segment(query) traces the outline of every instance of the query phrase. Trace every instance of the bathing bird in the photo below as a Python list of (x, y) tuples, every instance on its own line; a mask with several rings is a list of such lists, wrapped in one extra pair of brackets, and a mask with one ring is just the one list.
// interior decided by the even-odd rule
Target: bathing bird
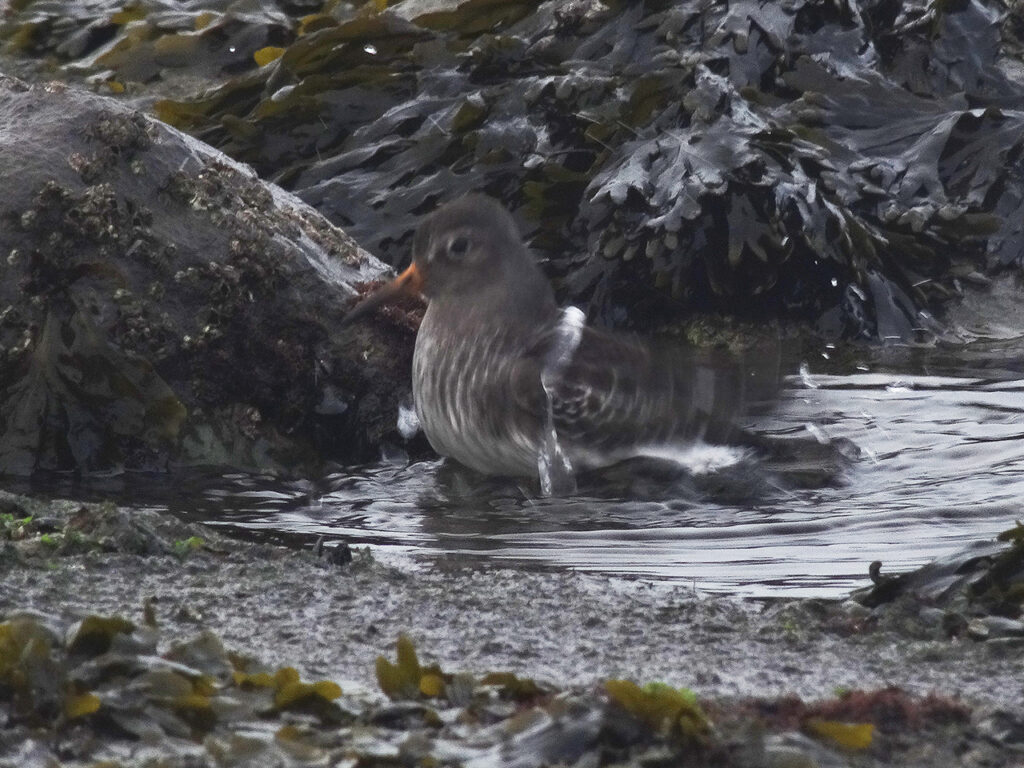
[(775, 394), (778, 360), (767, 354), (753, 365), (723, 350), (691, 348), (675, 340), (660, 340), (588, 326), (580, 309), (558, 307), (552, 286), (523, 241), (513, 217), (502, 205), (487, 196), (469, 195), (440, 207), (423, 221), (414, 235), (411, 266), (357, 305), (346, 318), (347, 323), (402, 295), (422, 294), (428, 304), (415, 341), (411, 384), (416, 415), (431, 446), (439, 453), (483, 474), (539, 478), (543, 491), (564, 486), (577, 473), (636, 458), (671, 461), (696, 445), (744, 442), (744, 433), (737, 422), (752, 406)]

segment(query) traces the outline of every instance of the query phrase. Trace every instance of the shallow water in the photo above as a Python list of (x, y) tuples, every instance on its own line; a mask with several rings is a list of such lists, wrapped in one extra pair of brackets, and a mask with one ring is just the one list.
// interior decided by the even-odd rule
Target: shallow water
[(203, 522), (310, 546), (324, 535), (327, 547), (337, 541), (372, 548), (377, 554), (422, 563), (490, 564), (566, 569), (684, 583), (698, 590), (753, 596), (842, 596), (867, 582), (868, 564), (880, 559), (886, 573), (908, 570), (1010, 527), (1024, 512), (1024, 373), (1015, 355), (948, 362), (935, 356), (894, 361), (907, 373), (874, 373), (893, 362), (873, 360), (848, 375), (817, 375), (812, 371), (789, 378), (778, 409), (754, 425), (763, 434), (787, 434), (811, 428), (831, 438), (848, 438), (861, 448), (862, 458), (848, 469), (844, 483), (818, 489), (782, 489), (773, 482), (733, 500), (688, 487), (642, 500), (600, 488), (601, 494), (542, 499), (528, 484), (477, 480), (443, 467), (440, 461), (385, 463), (357, 467), (314, 481), (283, 482), (274, 478), (237, 474), (196, 477), (175, 484), (171, 499), (165, 479), (143, 489), (123, 478), (91, 492), (163, 507)]

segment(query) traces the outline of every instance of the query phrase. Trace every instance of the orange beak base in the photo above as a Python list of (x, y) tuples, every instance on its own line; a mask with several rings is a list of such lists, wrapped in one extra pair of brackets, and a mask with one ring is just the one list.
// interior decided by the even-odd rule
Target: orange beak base
[(415, 296), (421, 292), (423, 285), (423, 274), (416, 266), (415, 262), (393, 280), (375, 291), (360, 302), (346, 315), (343, 322), (347, 324), (367, 314), (382, 305), (406, 296)]

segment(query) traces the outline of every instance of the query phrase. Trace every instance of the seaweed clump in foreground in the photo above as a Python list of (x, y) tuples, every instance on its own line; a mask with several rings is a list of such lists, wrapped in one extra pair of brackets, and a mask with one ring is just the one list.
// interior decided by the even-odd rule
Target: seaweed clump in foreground
[(127, 766), (153, 764), (204, 766), (246, 764), (293, 766), (331, 764), (386, 765), (400, 764), (541, 766), (554, 764), (738, 766), (773, 764), (842, 764), (840, 755), (859, 753), (859, 764), (888, 765), (887, 755), (913, 732), (966, 729), (971, 710), (941, 696), (917, 699), (896, 688), (872, 693), (848, 692), (834, 701), (807, 704), (795, 698), (715, 705), (725, 729), (716, 729), (691, 692), (664, 685), (608, 680), (603, 691), (561, 691), (509, 673), (446, 674), (436, 665), (422, 668), (409, 638), (399, 638), (397, 664), (378, 658), (378, 680), (390, 703), (343, 696), (341, 686), (329, 680), (303, 682), (294, 667), (269, 668), (226, 648), (215, 634), (207, 629), (188, 641), (160, 645), (160, 634), (152, 615), (144, 627), (123, 618), (91, 615), (77, 620), (23, 610), (0, 618), (0, 764), (30, 754), (40, 760), (60, 759), (63, 765), (93, 765), (104, 760)]
[[(899, 686), (837, 691), (817, 701), (779, 694), (801, 677), (794, 668), (782, 678), (757, 676), (763, 688), (743, 696), (703, 695), (679, 684), (714, 685), (715, 677), (736, 674), (736, 661), (755, 667), (758, 652), (721, 604), (701, 616), (707, 597), (674, 606), (659, 600), (635, 612), (606, 592), (573, 621), (603, 608), (628, 622), (621, 628), (597, 618), (600, 641), (612, 646), (624, 641), (675, 661), (663, 674), (675, 684), (602, 678), (601, 672), (572, 688), (529, 676), (552, 664), (542, 648), (558, 648), (560, 674), (595, 658), (560, 634), (512, 658), (500, 650), (540, 616), (508, 622), (490, 599), (509, 599), (508, 583), (494, 572), (438, 582), (415, 596), (416, 614), (405, 613), (399, 591), (417, 589), (421, 576), (391, 570), (360, 551), (344, 566), (268, 545), (243, 543), (156, 511), (65, 501), (48, 503), (0, 492), (0, 699), (0, 767), (51, 763), (91, 767), (106, 761), (122, 766), (331, 765), (599, 766), (936, 765), (1015, 766), (1024, 720), (1013, 694), (993, 697), (999, 679), (1012, 679), (1021, 635), (968, 644), (935, 630), (924, 645), (914, 643), (906, 611), (801, 600), (765, 607), (755, 643), (771, 655), (797, 649), (809, 666), (822, 658), (813, 647), (839, 635), (853, 639), (828, 650), (824, 691), (847, 678), (846, 660), (873, 653), (900, 658)], [(399, 637), (395, 654), (375, 658), (376, 681), (381, 693), (356, 692), (331, 678), (372, 680), (373, 659), (395, 634), (393, 616), (404, 616), (445, 661), (423, 660), (409, 637)], [(991, 576), (1007, 586), (1020, 581), (1019, 547), (1013, 531), (991, 554)], [(471, 591), (461, 618), (449, 618), (441, 639), (423, 595)], [(484, 626), (494, 643), (472, 665), (490, 673), (453, 672), (486, 635), (461, 635), (469, 624)], [(942, 654), (950, 660), (944, 675), (908, 675)], [(709, 656), (698, 646), (710, 638), (726, 636), (729, 650)], [(667, 639), (665, 646), (636, 638), (648, 633)], [(921, 621), (936, 608), (917, 600)], [(876, 630), (895, 618), (899, 634)], [(536, 587), (517, 598), (537, 602)], [(362, 599), (375, 607), (368, 614), (356, 606)], [(325, 585), (325, 592), (310, 593), (311, 582)]]
[(832, 336), (911, 339), (939, 328), (932, 318), (969, 283), (984, 284), (991, 272), (1019, 268), (1024, 258), (1023, 83), (1013, 77), (1022, 10), (994, 0), (958, 2), (776, 3), (492, 3), (481, 0), (428, 4), (408, 1), (346, 10), (333, 6), (303, 20), (298, 38), (269, 63), (196, 100), (158, 103), (158, 115), (249, 163), (311, 202), (368, 248), (395, 263), (404, 257), (419, 214), (459, 192), (483, 188), (515, 209), (570, 300), (585, 301), (608, 322), (653, 325), (694, 309), (805, 320)]

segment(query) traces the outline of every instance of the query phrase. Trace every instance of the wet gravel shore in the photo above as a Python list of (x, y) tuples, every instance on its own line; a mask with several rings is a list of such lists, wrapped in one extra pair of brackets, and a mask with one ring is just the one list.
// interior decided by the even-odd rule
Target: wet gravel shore
[[(152, 512), (70, 502), (41, 502), (2, 493), (5, 535), (0, 541), (0, 622), (26, 608), (68, 620), (94, 613), (157, 626), (163, 642), (181, 642), (211, 629), (227, 647), (255, 657), (272, 667), (294, 666), (303, 678), (337, 680), (348, 694), (375, 695), (375, 658), (390, 654), (400, 633), (411, 637), (424, 660), (442, 668), (479, 674), (499, 670), (540, 681), (551, 690), (581, 692), (592, 697), (610, 678), (685, 687), (719, 708), (719, 723), (749, 705), (741, 702), (824, 701), (844, 691), (879, 691), (893, 686), (914, 701), (932, 694), (970, 714), (941, 739), (932, 730), (899, 728), (901, 761), (914, 750), (953, 750), (969, 731), (985, 745), (973, 765), (1013, 765), (1024, 745), (1024, 693), (1019, 674), (1023, 642), (1011, 619), (984, 635), (951, 632), (950, 612), (902, 599), (871, 609), (854, 602), (799, 600), (760, 602), (705, 595), (696, 590), (576, 574), (464, 568), (453, 562), (428, 569), (399, 569), (357, 550), (351, 562), (334, 564), (328, 556), (224, 538), (212, 530)], [(859, 764), (896, 764), (892, 744), (883, 749), (877, 746), (836, 758)]]

